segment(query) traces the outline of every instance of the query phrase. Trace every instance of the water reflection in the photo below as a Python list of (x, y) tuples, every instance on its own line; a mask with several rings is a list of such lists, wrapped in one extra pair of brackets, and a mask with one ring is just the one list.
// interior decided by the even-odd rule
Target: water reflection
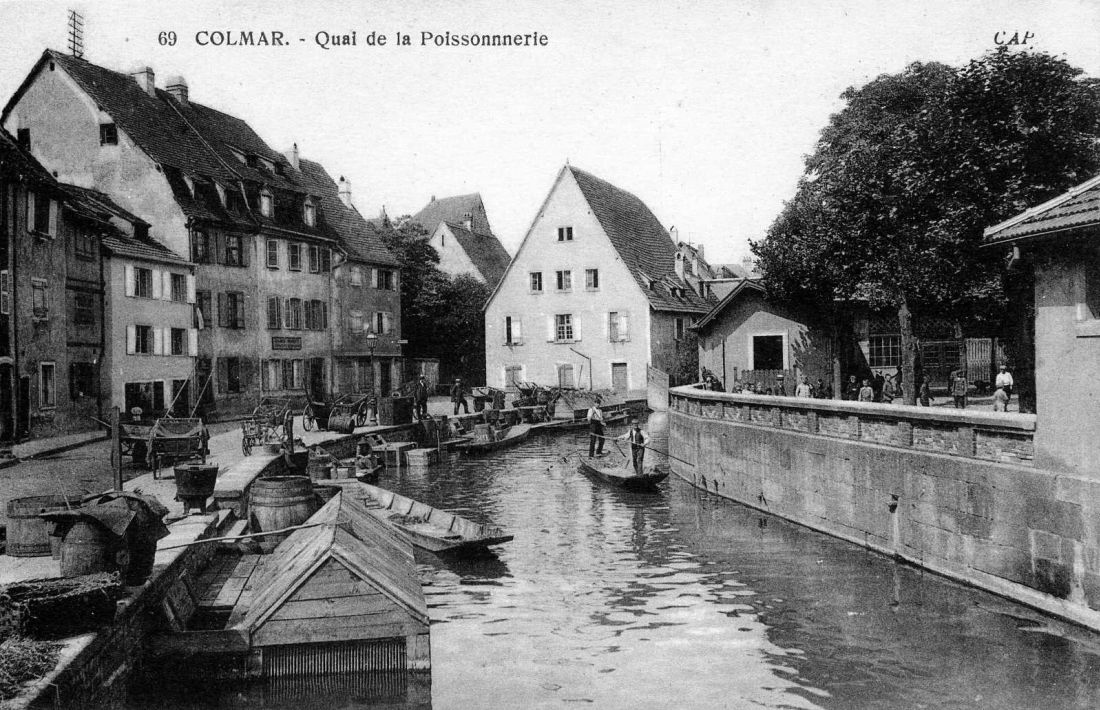
[[(675, 478), (665, 482), (659, 495), (634, 494), (594, 483), (559, 458), (586, 446), (584, 433), (535, 437), (513, 451), (429, 468), (385, 472), (381, 485), (479, 521), (503, 526), (516, 536), (493, 557), (470, 560), (419, 558), (432, 620), (432, 705), (436, 708), (537, 708), (579, 704), (602, 708), (721, 708), (753, 706), (792, 708), (1100, 707), (1097, 637), (1049, 620), (1000, 600), (698, 491)], [(315, 703), (304, 699), (297, 707), (417, 707), (351, 695)], [(240, 707), (270, 707), (269, 700), (238, 689), (247, 698)]]

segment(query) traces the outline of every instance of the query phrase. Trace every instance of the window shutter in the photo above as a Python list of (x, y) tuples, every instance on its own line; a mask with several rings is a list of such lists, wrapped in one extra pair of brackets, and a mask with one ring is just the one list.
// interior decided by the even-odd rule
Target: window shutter
[(155, 326), (152, 330), (153, 334), (153, 355), (163, 355), (164, 353), (163, 329)]
[(136, 325), (126, 325), (126, 350), (127, 354), (135, 354), (136, 350)]
[(220, 327), (228, 327), (226, 296), (225, 292), (218, 292), (217, 297), (218, 323)]
[(193, 328), (188, 330), (188, 355), (195, 358), (198, 354), (198, 330)]
[(611, 330), (611, 321), (613, 317), (617, 319), (617, 315), (612, 311), (608, 316), (609, 317), (604, 319), (604, 330), (603, 334), (604, 340), (610, 340)]
[(321, 319), (320, 323), (319, 328), (323, 330), (328, 330), (328, 318), (327, 303), (319, 302)]
[(623, 341), (629, 340), (629, 315), (624, 313), (620, 317), (619, 339)]
[(252, 242), (251, 238), (247, 238), (243, 237), (238, 237), (240, 241), (240, 265), (247, 268), (250, 264), (250, 257)]
[(195, 276), (191, 274), (186, 275), (187, 302), (191, 304), (196, 303), (196, 289)]
[(331, 271), (331, 250), (327, 248), (323, 248), (321, 251), (321, 272), (327, 273)]
[(261, 390), (266, 391), (272, 390), (271, 383), (269, 364), (270, 361), (266, 360), (260, 360), (261, 380)]
[(223, 394), (227, 392), (228, 388), (228, 363), (226, 358), (222, 357), (217, 359), (217, 375), (218, 391)]
[[(219, 231), (215, 233), (213, 241), (214, 251), (214, 263), (219, 264), (225, 264), (225, 235)], [(222, 391), (225, 391), (223, 387)]]
[(580, 319), (578, 315), (574, 314), (572, 318), (573, 324), (573, 339), (577, 341), (581, 340)]
[(36, 229), (35, 218), (36, 213), (35, 209), (36, 195), (33, 191), (28, 191), (26, 194), (26, 219), (25, 219), (27, 231), (33, 231)]
[(371, 286), (376, 289), (379, 288), (379, 272), (377, 268), (371, 267)]
[(55, 200), (50, 200), (49, 205), (49, 222), (47, 232), (53, 237), (57, 237), (58, 223), (58, 202)]
[(547, 316), (547, 340), (551, 342), (556, 339), (555, 316)]
[(246, 328), (246, 316), (245, 297), (243, 293), (238, 293), (235, 300), (236, 301), (235, 320), (234, 327), (242, 330)]
[(125, 280), (125, 296), (134, 296), (136, 292), (136, 284), (134, 267), (128, 264), (124, 266)]
[(293, 361), (288, 359), (283, 361), (282, 366), (282, 389), (293, 389)]
[(162, 295), (164, 300), (172, 300), (173, 296), (172, 283), (172, 273), (165, 270), (162, 274)]
[(240, 382), (240, 388), (243, 393), (252, 387), (254, 363), (250, 358), (241, 358), (239, 362)]
[(522, 320), (518, 318), (512, 318), (512, 332), (513, 340), (520, 342), (522, 341)]
[(151, 286), (152, 290), (152, 298), (157, 299), (161, 299), (163, 296), (163, 272), (154, 268), (151, 272), (152, 274), (152, 282)]
[(386, 311), (383, 315), (383, 331), (387, 334), (392, 333), (392, 314)]

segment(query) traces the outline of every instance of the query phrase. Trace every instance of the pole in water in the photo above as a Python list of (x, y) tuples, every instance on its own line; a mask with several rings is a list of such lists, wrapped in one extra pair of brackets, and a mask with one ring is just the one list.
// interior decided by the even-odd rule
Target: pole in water
[(121, 467), (120, 432), (120, 414), (118, 406), (113, 406), (111, 412), (111, 439), (112, 443), (111, 460), (115, 491), (120, 492), (123, 490), (123, 485)]

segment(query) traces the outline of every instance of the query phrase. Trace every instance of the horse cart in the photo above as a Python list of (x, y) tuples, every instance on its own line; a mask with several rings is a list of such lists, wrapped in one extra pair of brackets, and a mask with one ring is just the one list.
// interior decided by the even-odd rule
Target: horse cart
[(355, 428), (369, 425), (376, 407), (376, 399), (372, 393), (347, 393), (330, 400), (317, 400), (312, 397), (303, 414), (303, 428), (308, 431), (315, 429), (337, 431), (350, 434)]
[(253, 447), (263, 445), (283, 445), (292, 433), (292, 422), (294, 414), (294, 399), (264, 398), (248, 418), (242, 420), (242, 453), (247, 456), (251, 454)]
[(155, 422), (150, 432), (149, 447), (149, 455), (155, 479), (159, 476), (159, 471), (162, 466), (185, 461), (196, 461), (204, 465), (209, 454), (209, 433), (201, 418), (176, 418), (164, 417)]

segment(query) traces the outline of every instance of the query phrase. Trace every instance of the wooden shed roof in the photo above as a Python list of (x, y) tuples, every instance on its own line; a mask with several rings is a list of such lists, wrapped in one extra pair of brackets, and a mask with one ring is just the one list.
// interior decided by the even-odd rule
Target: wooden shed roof
[(308, 522), (316, 527), (298, 529), (276, 548), (259, 579), (254, 580), (256, 591), (246, 607), (235, 609), (229, 623), (232, 627), (253, 633), (298, 589), (309, 580), (310, 575), (330, 559), (335, 559), (401, 607), (418, 623), (428, 624), (427, 605), (416, 573), (411, 543), (399, 532), (368, 512), (363, 502), (341, 492), (320, 509)]

